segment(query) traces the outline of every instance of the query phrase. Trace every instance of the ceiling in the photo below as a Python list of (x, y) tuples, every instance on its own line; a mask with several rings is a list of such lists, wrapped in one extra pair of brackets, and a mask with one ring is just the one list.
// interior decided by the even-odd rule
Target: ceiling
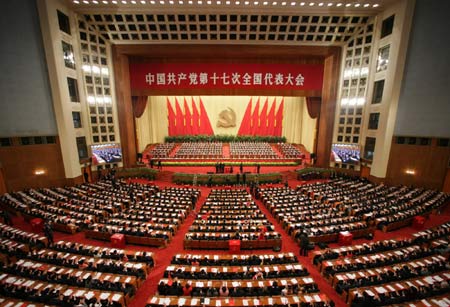
[(195, 44), (248, 44), (313, 46), (340, 46), (356, 34), (380, 12), (397, 0), (363, 0), (359, 1), (333, 0), (290, 1), (284, 0), (134, 0), (63, 0), (77, 13), (84, 16), (87, 23), (98, 31), (107, 40), (115, 44), (178, 44), (182, 43)]

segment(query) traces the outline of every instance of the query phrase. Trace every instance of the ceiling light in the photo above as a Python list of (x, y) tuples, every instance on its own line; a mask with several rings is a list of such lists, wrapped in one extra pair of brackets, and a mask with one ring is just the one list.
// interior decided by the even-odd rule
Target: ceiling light
[(165, 2), (161, 0), (161, 1), (158, 2), (162, 5), (166, 4), (165, 3)]
[(320, 6), (320, 7), (324, 5), (324, 3), (319, 3), (318, 6)]
[(207, 4), (211, 5), (211, 1), (209, 0), (207, 2)]
[(286, 5), (286, 2), (284, 2), (280, 3), (284, 6)]
[(291, 6), (295, 6), (296, 4), (296, 2), (291, 2)]
[(226, 5), (230, 5), (230, 1), (226, 1)]
[(359, 7), (360, 5), (361, 4), (358, 3), (354, 4), (354, 7)]
[(235, 4), (238, 5), (240, 4), (240, 1), (236, 1)]
[(79, 1), (77, 0), (72, 1), (76, 4), (79, 4)]
[(367, 3), (363, 5), (365, 6), (363, 7), (369, 7), (371, 5)]
[(301, 2), (300, 5), (300, 6), (304, 6), (305, 4), (305, 2)]
[(175, 1), (170, 0), (169, 3), (170, 4), (172, 4), (173, 6), (174, 2)]
[(188, 3), (192, 5), (193, 3), (193, 1), (189, 0)]
[(373, 7), (375, 8), (379, 6), (379, 4), (374, 4)]
[(269, 2), (265, 1), (264, 0), (263, 5), (268, 5), (268, 3)]
[(108, 4), (108, 1), (103, 0), (102, 3), (104, 4)]
[(127, 1), (124, 0), (120, 1), (124, 4), (127, 4)]
[(141, 0), (140, 2), (141, 4), (145, 4), (147, 3), (143, 0)]
[(244, 3), (245, 5), (249, 5), (249, 1), (245, 1)]
[(221, 4), (221, 1), (216, 1), (216, 4), (219, 5)]
[(272, 5), (277, 5), (277, 2), (272, 2)]
[(198, 1), (196, 2), (201, 5), (203, 2), (200, 0)]
[(254, 5), (258, 5), (259, 3), (260, 2), (256, 1), (255, 0)]
[(310, 2), (309, 5), (310, 6), (314, 6), (316, 4), (314, 2)]
[(153, 0), (150, 1), (151, 4), (155, 4), (155, 1)]
[(132, 4), (136, 4), (136, 1), (134, 0), (131, 1)]
[(333, 5), (333, 3), (328, 3), (328, 5), (329, 7)]
[(342, 6), (342, 3), (337, 3), (336, 6), (338, 7)]
[(85, 4), (89, 4), (89, 2), (85, 0), (82, 2)]
[(95, 4), (98, 4), (98, 1), (96, 0), (91, 1)]
[(115, 0), (112, 1), (113, 4), (117, 4), (117, 1)]

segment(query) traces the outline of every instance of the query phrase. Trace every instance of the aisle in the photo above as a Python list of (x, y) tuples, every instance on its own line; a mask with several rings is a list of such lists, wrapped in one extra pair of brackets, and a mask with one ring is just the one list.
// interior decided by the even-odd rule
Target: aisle
[(296, 255), (302, 265), (306, 267), (311, 276), (318, 285), (319, 289), (321, 293), (325, 293), (328, 297), (334, 301), (336, 307), (343, 307), (347, 306), (347, 305), (332, 287), (329, 283), (325, 281), (325, 280), (317, 269), (312, 263), (312, 259), (308, 257), (300, 256), (299, 249), (299, 245), (287, 233), (273, 216), (269, 210), (265, 207), (261, 201), (255, 199), (256, 203), (260, 209), (266, 216), (269, 221), (275, 226), (275, 230), (281, 234), (282, 238), (282, 247), (281, 252), (285, 253), (292, 252)]

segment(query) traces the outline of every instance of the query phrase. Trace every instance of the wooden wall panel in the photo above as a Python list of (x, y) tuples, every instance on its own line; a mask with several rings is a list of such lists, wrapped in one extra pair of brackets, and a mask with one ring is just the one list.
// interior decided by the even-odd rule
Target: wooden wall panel
[[(59, 144), (47, 144), (43, 145), (34, 145), (20, 146), (0, 147), (0, 160), (3, 166), (3, 174), (5, 178), (6, 187), (8, 191), (13, 191), (20, 190), (31, 187), (39, 187), (60, 186), (70, 182), (75, 182), (76, 179), (65, 180), (65, 175), (61, 152)], [(34, 171), (38, 169), (46, 170), (44, 175), (35, 175)]]
[(340, 66), (340, 49), (335, 49), (333, 53), (325, 59), (324, 66), (324, 77), (322, 93), (322, 100), (318, 127), (317, 148), (316, 147), (317, 160), (316, 165), (322, 167), (329, 167), (330, 161), (332, 140), (336, 106), (338, 85)]
[(447, 168), (447, 169), (445, 178), (443, 186), (442, 191), (446, 193), (450, 193), (450, 167)]
[[(435, 144), (427, 146), (416, 145), (396, 144), (394, 141), (391, 148), (388, 166), (388, 170), (386, 180), (388, 183), (396, 185), (401, 184), (424, 187), (428, 188), (442, 190), (445, 178), (448, 171), (448, 163), (450, 156), (450, 148), (436, 146)], [(407, 174), (405, 170), (413, 170), (416, 174)]]

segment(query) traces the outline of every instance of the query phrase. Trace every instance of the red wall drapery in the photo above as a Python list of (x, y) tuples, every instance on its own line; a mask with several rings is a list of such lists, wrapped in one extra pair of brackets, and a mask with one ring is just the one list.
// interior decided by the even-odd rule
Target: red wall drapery
[(306, 102), (309, 116), (314, 119), (319, 117), (321, 105), (321, 97), (306, 97)]
[(148, 97), (146, 96), (132, 96), (132, 100), (133, 112), (134, 117), (139, 118), (142, 116), (145, 110), (147, 105), (147, 101)]

